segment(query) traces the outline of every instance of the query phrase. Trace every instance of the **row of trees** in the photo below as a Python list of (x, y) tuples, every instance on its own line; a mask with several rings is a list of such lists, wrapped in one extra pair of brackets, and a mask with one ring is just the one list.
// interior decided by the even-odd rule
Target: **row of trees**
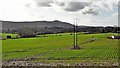
[[(13, 29), (3, 30), (4, 33), (16, 33), (20, 35), (22, 37), (34, 37), (39, 34), (49, 34), (58, 33), (73, 32), (74, 30), (74, 28), (68, 28), (54, 27), (46, 27), (42, 28), (34, 27), (23, 27), (25, 28)], [(77, 28), (77, 32), (81, 32), (96, 33), (106, 33), (110, 32), (117, 33), (120, 31), (120, 28), (118, 27), (82, 27), (78, 26)]]
[(113, 27), (109, 26), (107, 27), (88, 27), (82, 28), (78, 27), (77, 31), (80, 32), (84, 32), (97, 33), (110, 33), (108, 32), (117, 33), (120, 31), (120, 27)]

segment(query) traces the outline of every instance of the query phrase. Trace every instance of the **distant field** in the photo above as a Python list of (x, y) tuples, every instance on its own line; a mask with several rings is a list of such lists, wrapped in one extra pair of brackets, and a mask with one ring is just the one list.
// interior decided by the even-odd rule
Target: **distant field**
[[(26, 61), (35, 62), (42, 62), (47, 63), (63, 61), (66, 63), (73, 64), (83, 62), (112, 62), (110, 63), (118, 62), (118, 40), (108, 39), (106, 38), (112, 35), (118, 35), (114, 33), (110, 33), (92, 34), (84, 34), (78, 35), (78, 44), (83, 48), (79, 50), (72, 50), (69, 48), (73, 47), (73, 35), (70, 35), (70, 33), (63, 33), (61, 34), (47, 34), (46, 37), (42, 36), (43, 35), (38, 35), (38, 37), (31, 38), (27, 38), (13, 39), (2, 40), (3, 54), (3, 61), (7, 61), (12, 59), (20, 60), (18, 59), (23, 60), (27, 58), (30, 58), (30, 60), (26, 60)], [(96, 40), (92, 42), (88, 42), (92, 37), (96, 38)], [(32, 58), (34, 59), (31, 59)]]

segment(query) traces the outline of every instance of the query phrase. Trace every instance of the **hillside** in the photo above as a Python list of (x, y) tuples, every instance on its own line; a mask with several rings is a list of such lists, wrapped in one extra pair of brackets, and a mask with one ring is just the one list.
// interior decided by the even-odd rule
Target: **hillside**
[[(1, 28), (2, 26), (2, 31), (6, 33), (7, 32), (8, 33), (12, 33), (17, 32), (22, 30), (26, 30), (24, 29), (29, 30), (27, 29), (34, 31), (36, 34), (36, 32), (41, 33), (52, 33), (56, 32), (54, 33), (63, 32), (73, 32), (74, 31), (73, 27), (74, 29), (73, 25), (67, 22), (64, 22), (56, 20), (54, 21), (23, 21), (19, 22), (9, 21), (1, 21), (0, 24), (2, 24)], [(119, 27), (115, 27), (117, 28), (110, 26), (105, 26), (107, 27), (99, 26), (84, 26), (80, 25), (77, 27), (77, 31), (82, 32), (98, 33), (102, 33), (106, 32), (104, 33), (111, 32), (117, 33), (119, 31)]]
[(8, 21), (4, 21), (0, 22), (1, 24), (2, 22), (2, 29), (6, 30), (7, 29), (14, 29), (26, 27), (35, 27), (39, 28), (46, 27), (55, 27), (68, 28), (73, 28), (73, 25), (66, 22), (63, 22), (56, 20), (54, 21), (30, 21), (18, 22)]

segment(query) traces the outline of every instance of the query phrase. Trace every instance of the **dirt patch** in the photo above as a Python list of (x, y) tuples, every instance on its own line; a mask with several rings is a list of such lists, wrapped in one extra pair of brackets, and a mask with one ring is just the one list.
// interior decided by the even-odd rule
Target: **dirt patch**
[(57, 62), (59, 63), (54, 62), (48, 63), (39, 62), (35, 62), (21, 61), (13, 61), (9, 62), (4, 62), (2, 63), (4, 67), (5, 66), (96, 66), (94, 67), (99, 66), (108, 66), (106, 67), (110, 66), (114, 66), (117, 67), (119, 65), (118, 62), (111, 63), (109, 62), (103, 62), (99, 63), (95, 62), (88, 62), (84, 63), (86, 62), (82, 63), (79, 63), (71, 64), (63, 62)]

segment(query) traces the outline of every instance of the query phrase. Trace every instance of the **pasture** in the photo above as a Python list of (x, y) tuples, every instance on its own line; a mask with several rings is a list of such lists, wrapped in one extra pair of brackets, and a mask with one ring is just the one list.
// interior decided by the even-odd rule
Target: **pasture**
[[(46, 37), (42, 36), (44, 35), (39, 35), (36, 37), (30, 38), (26, 38), (12, 39), (2, 40), (2, 56), (3, 62), (6, 61), (12, 61), (17, 60), (33, 62), (51, 63), (62, 63), (69, 64), (73, 65), (77, 63), (86, 63), (95, 62), (99, 64), (100, 63), (108, 62), (112, 64), (113, 63), (118, 62), (118, 40), (116, 39), (107, 39), (107, 37), (114, 35), (118, 35), (114, 33), (109, 33), (91, 34), (79, 34), (78, 37), (78, 43), (81, 48), (82, 46), (82, 49), (78, 50), (72, 50), (69, 48), (73, 47), (73, 35), (72, 35), (69, 33), (63, 33), (61, 34), (46, 34)], [(93, 37), (97, 38), (96, 39), (96, 40), (92, 42), (87, 42)]]

